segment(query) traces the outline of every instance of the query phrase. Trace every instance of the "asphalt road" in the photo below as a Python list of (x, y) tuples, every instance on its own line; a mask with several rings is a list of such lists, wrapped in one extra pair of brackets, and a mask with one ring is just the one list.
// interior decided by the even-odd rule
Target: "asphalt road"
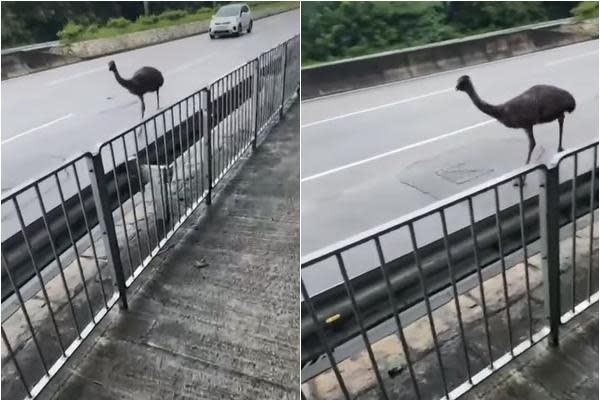
[[(240, 37), (212, 40), (205, 34), (91, 60), (8, 80), (1, 82), (2, 96), (1, 114), (2, 196), (22, 184), (60, 166), (66, 161), (84, 152), (96, 150), (97, 145), (127, 130), (141, 121), (139, 100), (119, 85), (108, 70), (108, 61), (114, 60), (122, 76), (129, 77), (140, 67), (148, 65), (158, 68), (166, 79), (160, 93), (162, 109), (206, 86), (241, 65), (299, 33), (299, 11), (295, 10), (256, 21), (252, 33)], [(18, 226), (11, 206), (2, 211), (3, 238), (15, 232)], [(33, 192), (25, 200), (25, 222), (40, 216), (40, 211), (30, 211)], [(149, 93), (146, 98), (146, 118), (156, 112), (156, 96)], [(52, 205), (58, 204), (56, 188), (41, 188)], [(70, 189), (74, 194), (74, 185)]]
[[(506, 128), (475, 108), (465, 93), (455, 91), (456, 80), (463, 74), (470, 75), (477, 91), (482, 98), (492, 104), (504, 102), (536, 84), (551, 84), (571, 91), (577, 102), (576, 110), (566, 117), (563, 145), (566, 149), (598, 140), (598, 40), (583, 43), (382, 86), (302, 102), (301, 157), (301, 252), (303, 256), (436, 202), (523, 166), (527, 151), (527, 140), (523, 131)], [(532, 162), (549, 161), (556, 152), (558, 141), (558, 123), (550, 123), (533, 128), (538, 146), (532, 155)], [(341, 280), (336, 265), (324, 263), (302, 271), (309, 292), (325, 289)], [(371, 244), (343, 255), (351, 277), (377, 265), (376, 252)], [(408, 235), (404, 232), (383, 240), (384, 251), (391, 258), (407, 250)], [(429, 220), (415, 226), (419, 245), (426, 243), (440, 236), (440, 224)], [(463, 204), (448, 211), (449, 232), (468, 223), (468, 212)], [(493, 199), (491, 194), (475, 202), (475, 219), (483, 217), (493, 212)], [(518, 190), (507, 184), (501, 191), (501, 207), (518, 202)], [(525, 189), (525, 195), (537, 193), (536, 176), (532, 177)], [(591, 152), (580, 161), (580, 172), (591, 165)]]
[[(60, 165), (62, 161), (81, 152), (91, 150), (98, 144), (129, 128), (141, 120), (139, 100), (117, 84), (107, 65), (109, 60), (114, 60), (122, 76), (129, 77), (140, 67), (148, 65), (158, 68), (165, 76), (165, 83), (161, 91), (161, 106), (165, 107), (196, 91), (271, 48), (299, 33), (299, 11), (296, 10), (256, 21), (253, 31), (238, 38), (227, 38), (212, 40), (205, 34), (91, 60), (8, 80), (2, 81), (2, 134), (2, 193), (27, 179), (32, 178)], [(146, 96), (146, 111), (148, 115), (156, 110), (156, 99), (153, 93)]]

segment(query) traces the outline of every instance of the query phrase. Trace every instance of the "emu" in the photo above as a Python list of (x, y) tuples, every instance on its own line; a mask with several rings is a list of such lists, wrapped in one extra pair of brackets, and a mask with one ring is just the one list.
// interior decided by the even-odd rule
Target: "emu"
[(157, 100), (157, 110), (160, 108), (159, 103), (159, 88), (163, 85), (164, 79), (160, 71), (155, 68), (146, 66), (137, 70), (131, 79), (126, 79), (122, 78), (118, 71), (114, 61), (109, 61), (109, 70), (113, 72), (118, 83), (134, 95), (139, 96), (141, 103), (142, 119), (145, 111), (145, 105), (143, 95), (149, 92), (156, 92)]
[(476, 107), (484, 113), (494, 118), (507, 127), (525, 129), (529, 142), (529, 147), (526, 164), (530, 162), (531, 155), (536, 143), (533, 133), (533, 126), (539, 124), (558, 120), (559, 126), (559, 135), (558, 152), (562, 151), (563, 124), (566, 112), (570, 113), (574, 111), (576, 105), (575, 100), (570, 93), (562, 89), (548, 85), (537, 85), (533, 86), (521, 94), (502, 104), (492, 105), (481, 99), (475, 90), (469, 76), (464, 75), (459, 78), (455, 90), (466, 92)]

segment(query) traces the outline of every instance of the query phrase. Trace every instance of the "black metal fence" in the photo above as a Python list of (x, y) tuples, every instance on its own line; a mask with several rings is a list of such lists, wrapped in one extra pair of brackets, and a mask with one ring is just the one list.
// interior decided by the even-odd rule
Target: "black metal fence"
[[(301, 350), (303, 398), (425, 398), (456, 398), (546, 336), (556, 346), (561, 318), (563, 322), (598, 300), (598, 270), (594, 247), (594, 213), (598, 206), (597, 158), (598, 142), (559, 155), (557, 161), (549, 166), (542, 164), (525, 167), (401, 218), (306, 256), (302, 260)], [(575, 267), (577, 230), (588, 230), (586, 269)], [(315, 289), (314, 280), (323, 269), (338, 273), (340, 284), (323, 291)], [(568, 251), (573, 262), (570, 270), (560, 275), (559, 250)], [(572, 249), (563, 250), (565, 238), (572, 242)], [(531, 257), (539, 253), (540, 260), (535, 268)]]
[(299, 50), (298, 35), (235, 70), (210, 85), (177, 102), (100, 146), (98, 152), (80, 155), (59, 168), (21, 187), (2, 199), (3, 226), (2, 259), (2, 398), (35, 398), (116, 302), (127, 308), (127, 289), (180, 226), (202, 201), (210, 205), (215, 187), (250, 147), (276, 123), (294, 99), (299, 86), (299, 55), (292, 53)]

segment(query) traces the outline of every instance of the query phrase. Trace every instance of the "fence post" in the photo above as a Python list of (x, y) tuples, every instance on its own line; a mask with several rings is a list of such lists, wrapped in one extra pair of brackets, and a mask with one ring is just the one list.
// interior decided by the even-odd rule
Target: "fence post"
[(282, 93), (282, 97), (280, 109), (280, 119), (283, 119), (284, 115), (284, 106), (286, 98), (285, 96), (286, 82), (287, 57), (287, 51), (288, 43), (287, 40), (284, 44), (283, 59), (283, 71), (282, 88), (283, 86)]
[(206, 132), (207, 156), (207, 165), (208, 191), (206, 199), (206, 204), (211, 206), (212, 200), (213, 178), (212, 163), (213, 165), (212, 144), (213, 114), (211, 95), (211, 86), (205, 90), (206, 102), (206, 116), (205, 120), (206, 126), (205, 134)]
[(125, 279), (116, 232), (108, 195), (104, 179), (105, 175), (101, 154), (99, 152), (87, 157), (88, 171), (99, 224), (101, 229), (103, 242), (108, 262), (113, 267), (114, 273), (113, 277), (114, 283), (118, 289), (120, 297), (120, 308), (124, 310), (128, 308)]
[(559, 248), (559, 169), (557, 164), (552, 164), (540, 173), (540, 195), (539, 199), (540, 227), (540, 236), (543, 276), (544, 274), (544, 290), (545, 310), (546, 316), (549, 320), (550, 329), (549, 344), (552, 346), (558, 346), (559, 340), (560, 312), (560, 291)]
[(254, 76), (253, 88), (254, 102), (254, 135), (252, 145), (252, 149), (255, 150), (257, 145), (258, 122), (259, 110), (259, 90), (258, 86), (260, 71), (260, 63), (259, 58), (255, 58), (256, 70)]

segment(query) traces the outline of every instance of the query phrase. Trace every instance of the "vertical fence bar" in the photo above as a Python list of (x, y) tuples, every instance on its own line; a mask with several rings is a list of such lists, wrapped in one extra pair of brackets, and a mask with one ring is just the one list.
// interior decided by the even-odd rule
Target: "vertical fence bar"
[(371, 344), (364, 326), (364, 323), (360, 314), (353, 289), (348, 276), (341, 253), (336, 253), (336, 258), (340, 271), (342, 275), (345, 287), (351, 302), (353, 311), (360, 328), (361, 334), (375, 375), (384, 399), (389, 399), (380, 373), (379, 368), (372, 349)]
[(301, 280), (301, 289), (303, 298), (307, 305), (312, 319), (317, 329), (317, 333), (320, 343), (323, 345), (331, 367), (335, 375), (339, 385), (346, 399), (351, 399), (350, 395), (345, 384), (333, 355), (333, 352), (324, 333), (315, 311), (310, 297), (302, 279)]
[(468, 376), (468, 380), (472, 385), (472, 373), (471, 369), (463, 323), (458, 291), (453, 267), (452, 258), (448, 237), (447, 223), (444, 209), (440, 209), (440, 217), (442, 226), (444, 246), (445, 247), (447, 264), (452, 287), (454, 300), (458, 321), (459, 328), (461, 337), (466, 365), (466, 371)]
[(410, 356), (410, 350), (404, 334), (404, 331), (400, 319), (400, 313), (397, 307), (397, 303), (394, 295), (389, 276), (385, 270), (385, 260), (379, 237), (375, 237), (374, 239), (379, 260), (380, 265), (380, 269), (385, 280), (387, 290), (389, 299), (394, 315), (394, 319), (398, 330), (398, 334), (406, 359), (413, 388), (417, 399), (421, 399), (421, 396), (413, 366)]
[(114, 271), (114, 280), (119, 292), (121, 309), (127, 309), (127, 302), (126, 285), (117, 237), (108, 195), (104, 181), (104, 168), (100, 152), (95, 154), (88, 156), (87, 161), (90, 180), (99, 223), (102, 235), (107, 258)]
[(81, 185), (77, 168), (75, 163), (72, 164), (73, 172), (75, 179), (80, 206), (83, 212), (82, 214), (84, 219), (85, 226), (89, 237), (95, 264), (97, 270), (98, 276), (100, 283), (100, 287), (105, 307), (108, 308), (108, 302), (105, 291), (104, 286), (104, 279), (102, 275), (101, 270), (98, 259), (95, 243), (85, 209), (84, 203), (83, 201)]
[(227, 169), (228, 169), (234, 157), (233, 153), (234, 147), (233, 143), (234, 133), (235, 126), (234, 125), (235, 120), (233, 112), (233, 102), (235, 90), (235, 84), (234, 75), (235, 74), (231, 73), (226, 76), (226, 81), (228, 87), (226, 91), (227, 95), (226, 97), (227, 101), (226, 113), (227, 123), (225, 147), (227, 151), (226, 154), (225, 162), (222, 173), (223, 175)]
[(283, 59), (282, 86), (282, 96), (280, 110), (280, 116), (279, 114), (280, 119), (283, 119), (284, 115), (284, 111), (286, 78), (287, 62), (288, 62), (287, 58), (287, 54), (288, 42), (286, 41), (283, 46), (284, 46), (282, 55)]
[(182, 133), (183, 124), (182, 117), (182, 102), (178, 102), (178, 118), (179, 122), (178, 125), (179, 149), (179, 155), (181, 166), (181, 171), (183, 192), (184, 196), (183, 209), (183, 215), (185, 216), (188, 205), (187, 185), (186, 182), (185, 156), (184, 143)]
[(177, 159), (176, 148), (175, 125), (174, 114), (174, 110), (175, 104), (169, 108), (171, 116), (171, 128), (172, 148), (173, 166), (174, 174), (172, 174), (171, 181), (174, 175), (175, 179), (175, 196), (173, 196), (172, 187), (170, 190), (171, 199), (175, 201), (177, 208), (177, 219), (173, 222), (174, 226), (181, 220), (181, 208), (180, 201), (179, 176)]
[(571, 307), (572, 312), (575, 312), (576, 282), (576, 226), (577, 228), (576, 219), (576, 197), (578, 161), (578, 155), (577, 152), (574, 156), (573, 172), (571, 192), (571, 212), (572, 230), (571, 234), (572, 246), (571, 258), (572, 268), (571, 297)]
[(35, 259), (30, 241), (26, 232), (26, 227), (20, 207), (16, 196), (12, 198), (12, 199), (19, 223), (21, 231), (26, 247), (28, 253), (32, 262), (32, 266), (38, 279), (44, 299), (47, 305), (52, 324), (53, 324), (59, 345), (63, 355), (66, 356), (65, 348), (62, 341), (62, 337), (57, 324), (54, 311), (52, 307), (52, 304), (48, 295), (45, 284), (39, 269), (37, 261)]
[(525, 272), (525, 279), (527, 299), (528, 318), (529, 326), (529, 336), (530, 342), (533, 342), (533, 319), (531, 301), (531, 297), (529, 273), (528, 252), (526, 240), (526, 234), (524, 212), (524, 201), (523, 188), (525, 177), (519, 175), (518, 179), (519, 183), (518, 187), (519, 189), (519, 213), (521, 233), (521, 245), (523, 252), (523, 260)]
[(32, 395), (29, 389), (29, 387), (26, 381), (20, 366), (18, 362), (11, 346), (6, 335), (3, 326), (1, 329), (1, 333), (3, 341), (15, 366), (22, 384), (29, 398), (32, 398)]
[[(188, 163), (188, 179), (189, 183), (190, 205), (190, 209), (194, 207), (195, 197), (193, 188), (192, 159), (192, 146), (194, 134), (194, 129), (193, 125), (190, 133), (190, 124), (189, 103), (189, 97), (185, 99), (185, 134), (187, 151)], [(192, 135), (192, 142), (190, 142), (190, 134)], [(193, 118), (192, 121), (193, 124)]]
[[(65, 276), (62, 263), (56, 249), (54, 238), (50, 229), (50, 227), (45, 206), (43, 202), (41, 193), (39, 189), (39, 185), (36, 183), (34, 187), (42, 215), (43, 220), (53, 254), (58, 267), (64, 289), (66, 294), (74, 324), (77, 332), (78, 338), (81, 338), (81, 331), (76, 317), (76, 313), (73, 305), (71, 296)], [(84, 208), (81, 212), (85, 213)], [(86, 294), (87, 296), (87, 289)], [(93, 320), (93, 313), (92, 318)]]
[[(163, 174), (163, 171), (161, 167), (160, 156), (158, 151), (159, 141), (156, 121), (156, 117), (153, 118), (154, 136), (154, 145), (155, 153), (159, 171), (159, 188), (163, 210), (162, 209), (163, 217), (162, 221), (163, 231), (163, 235), (166, 237), (168, 231), (168, 225), (170, 218), (171, 209), (169, 206), (170, 203), (166, 192), (168, 189), (168, 174)], [(166, 144), (164, 141), (164, 134), (163, 136), (163, 143), (165, 143), (164, 151), (165, 155), (165, 159), (164, 163), (165, 167), (168, 166), (167, 157), (167, 149)], [(164, 113), (161, 113), (164, 118)]]
[(539, 212), (540, 214), (540, 237), (542, 266), (544, 279), (545, 303), (545, 310), (550, 326), (549, 344), (552, 346), (557, 346), (559, 341), (558, 337), (560, 321), (560, 286), (559, 253), (559, 231), (560, 227), (559, 222), (559, 169), (557, 165), (554, 165), (549, 168), (541, 170), (540, 185)]
[(498, 186), (494, 186), (495, 219), (496, 221), (497, 236), (499, 253), (501, 264), (502, 272), (503, 290), (505, 299), (506, 307), (507, 322), (508, 336), (511, 356), (514, 356), (514, 345), (512, 331), (512, 322), (510, 312), (510, 304), (508, 292), (508, 287), (506, 273), (506, 263), (504, 253), (502, 226), (500, 216), (500, 208)]
[(257, 141), (259, 110), (259, 88), (260, 62), (260, 58), (256, 58), (254, 63), (256, 67), (255, 70), (253, 84), (253, 94), (254, 98), (252, 103), (254, 104), (254, 124), (252, 144), (252, 149), (255, 150), (257, 145)]
[(194, 181), (196, 188), (196, 197), (195, 201), (199, 202), (202, 197), (202, 191), (200, 187), (200, 183), (199, 179), (201, 176), (198, 167), (198, 144), (201, 143), (201, 133), (200, 122), (196, 123), (196, 93), (192, 97), (192, 128), (193, 136), (192, 140), (193, 142), (194, 164), (194, 171), (195, 177)]
[[(79, 271), (84, 291), (85, 297), (87, 301), (90, 314), (90, 318), (93, 323), (94, 321), (94, 313), (88, 290), (78, 249), (71, 228), (71, 223), (65, 204), (64, 194), (62, 188), (59, 178), (58, 173), (55, 173), (54, 176), (56, 181), (57, 187), (59, 194), (61, 203), (61, 207), (65, 220), (67, 230), (70, 241), (76, 257), (77, 266)], [(85, 213), (85, 210), (82, 210), (82, 213)]]
[[(142, 242), (140, 234), (140, 229), (138, 223), (135, 201), (134, 197), (136, 193), (133, 190), (131, 182), (131, 173), (129, 167), (128, 156), (128, 152), (125, 139), (125, 134), (121, 138), (123, 146), (124, 156), (124, 164), (125, 168), (128, 187), (130, 198), (134, 220), (134, 225), (136, 234), (137, 244), (140, 260), (140, 265), (142, 265), (144, 258), (144, 254), (142, 250)], [(134, 270), (132, 265), (132, 277)], [(123, 224), (126, 224), (125, 220)], [(134, 131), (134, 135), (136, 135)]]
[(131, 248), (129, 241), (129, 238), (123, 205), (124, 205), (124, 200), (121, 199), (117, 173), (117, 170), (114, 152), (113, 143), (110, 141), (109, 146), (112, 164), (112, 169), (115, 188), (117, 199), (119, 206), (120, 213), (123, 224), (123, 229), (126, 243), (126, 247), (130, 272), (133, 277), (133, 269), (134, 267)]
[[(150, 185), (150, 189), (152, 202), (152, 209), (154, 220), (154, 225), (155, 241), (156, 247), (160, 247), (160, 240), (158, 232), (159, 227), (157, 211), (156, 206), (157, 201), (155, 195), (155, 191), (152, 176), (150, 157), (149, 148), (150, 147), (148, 138), (147, 127), (147, 121), (143, 125), (144, 138), (145, 142), (145, 147), (146, 163), (148, 171), (148, 180)], [(159, 162), (157, 157), (156, 164), (160, 163)], [(148, 236), (150, 239), (150, 232), (148, 232)], [(140, 171), (137, 172), (141, 173)]]
[(592, 281), (593, 253), (593, 245), (594, 223), (594, 200), (596, 191), (595, 188), (596, 171), (597, 159), (597, 147), (592, 147), (593, 157), (593, 162), (591, 170), (592, 175), (591, 176), (590, 203), (590, 211), (589, 240), (589, 250), (588, 248), (589, 256), (588, 275), (587, 288), (588, 296), (587, 298), (589, 303), (591, 301), (592, 289)]
[(7, 260), (4, 252), (1, 252), (2, 267), (5, 269), (6, 275), (10, 282), (10, 283), (14, 290), (20, 306), (22, 312), (25, 319), (30, 332), (41, 363), (43, 368), (46, 375), (50, 374), (47, 362), (44, 356), (41, 348), (33, 325), (28, 311), (25, 304), (25, 301), (22, 296), (20, 289), (16, 284), (8, 265), (8, 261)]
[(212, 149), (213, 115), (212, 92), (212, 86), (205, 91), (206, 105), (206, 121), (207, 127), (206, 131), (207, 139), (207, 168), (208, 184), (206, 200), (206, 204), (211, 206), (212, 200), (212, 188), (213, 186), (212, 181), (213, 181), (212, 177), (213, 173), (212, 164)]
[(409, 222), (408, 227), (411, 241), (412, 249), (419, 276), (420, 282), (428, 317), (431, 332), (435, 348), (436, 355), (446, 398), (449, 399), (449, 394), (447, 382), (442, 359), (436, 330), (429, 298), (429, 294), (427, 289), (426, 280), (423, 270), (417, 242), (413, 224)]
[(166, 176), (165, 185), (165, 195), (166, 203), (168, 210), (169, 221), (170, 229), (174, 229), (176, 223), (175, 214), (175, 208), (173, 204), (174, 200), (172, 196), (172, 186), (171, 184), (173, 176), (172, 169), (171, 171), (168, 167), (170, 165), (169, 160), (169, 151), (167, 133), (167, 129), (166, 110), (161, 112), (163, 127), (163, 131), (164, 131), (162, 136), (164, 147), (165, 166), (167, 167), (167, 172)]
[(223, 159), (223, 140), (225, 129), (225, 90), (225, 86), (224, 79), (220, 79), (217, 83), (216, 87), (217, 91), (216, 96), (217, 115), (215, 127), (216, 133), (216, 165), (214, 174), (216, 178), (215, 183), (219, 180), (222, 171)]
[(471, 233), (473, 245), (475, 263), (477, 270), (481, 300), (482, 305), (481, 305), (483, 314), (487, 344), (488, 354), (489, 354), (490, 366), (493, 370), (493, 359), (489, 326), (487, 310), (481, 268), (481, 264), (479, 252), (479, 248), (475, 226), (473, 204), (473, 198), (469, 196), (468, 201), (469, 214)]
[(238, 108), (239, 101), (238, 82), (238, 70), (235, 70), (232, 74), (232, 80), (233, 80), (231, 101), (232, 103), (231, 115), (233, 128), (231, 133), (232, 149), (232, 156), (229, 165), (233, 167), (233, 163), (237, 160), (238, 146), (237, 140), (238, 138), (238, 125), (239, 121)]
[[(135, 155), (135, 159), (139, 189), (141, 196), (142, 202), (142, 207), (143, 215), (146, 227), (146, 235), (148, 250), (148, 255), (150, 255), (152, 251), (153, 247), (151, 243), (150, 232), (151, 233), (146, 204), (146, 201), (144, 185), (141, 174), (141, 166), (139, 160), (140, 151), (137, 136), (139, 134), (134, 131), (133, 137), (134, 139)], [(140, 125), (140, 134), (144, 128)], [(135, 203), (132, 198), (132, 204), (135, 209)]]

